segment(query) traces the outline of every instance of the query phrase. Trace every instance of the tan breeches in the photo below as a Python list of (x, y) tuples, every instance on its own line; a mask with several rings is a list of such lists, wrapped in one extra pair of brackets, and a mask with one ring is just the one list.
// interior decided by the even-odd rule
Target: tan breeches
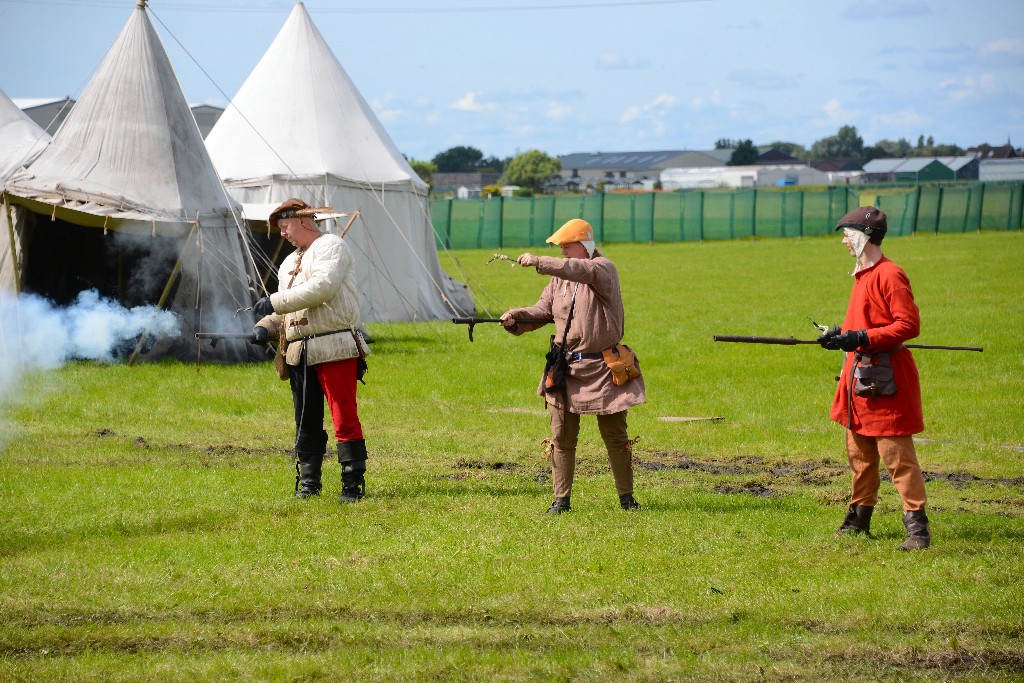
[[(548, 408), (552, 437), (552, 478), (555, 497), (570, 497), (574, 476), (577, 443), (580, 429), (580, 415), (566, 412), (549, 404)], [(607, 450), (617, 492), (620, 496), (633, 493), (633, 477), (631, 448), (629, 442), (627, 424), (627, 410), (608, 415), (597, 415), (598, 426)]]
[(904, 511), (924, 509), (926, 498), (923, 475), (911, 436), (883, 437), (866, 436), (847, 430), (847, 449), (848, 461), (852, 471), (852, 492), (851, 505), (876, 506), (880, 484), (879, 461), (883, 462), (903, 502)]

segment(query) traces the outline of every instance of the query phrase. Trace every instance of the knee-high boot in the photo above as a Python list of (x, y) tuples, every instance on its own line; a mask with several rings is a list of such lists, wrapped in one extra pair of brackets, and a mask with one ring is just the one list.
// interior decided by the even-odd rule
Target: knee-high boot
[(320, 495), (322, 487), (321, 479), (322, 471), (323, 453), (297, 452), (296, 471), (295, 498), (307, 498), (311, 496)]
[(356, 502), (365, 496), (365, 476), (367, 454), (364, 439), (347, 441), (338, 442), (338, 456), (341, 469), (342, 490), (339, 498), (339, 502)]

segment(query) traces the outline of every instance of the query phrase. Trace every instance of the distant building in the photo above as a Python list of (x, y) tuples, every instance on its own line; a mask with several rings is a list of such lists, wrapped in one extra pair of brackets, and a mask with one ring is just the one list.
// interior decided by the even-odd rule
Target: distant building
[[(14, 99), (15, 104), (21, 108), (27, 116), (52, 136), (62, 124), (77, 100), (67, 97), (62, 99)], [(204, 104), (190, 107), (204, 140), (224, 110), (218, 107)]]
[(16, 105), (32, 120), (52, 136), (62, 123), (76, 101), (68, 97), (61, 99), (13, 99)]
[(824, 172), (802, 162), (792, 164), (759, 164), (743, 166), (726, 166), (695, 168), (679, 168), (667, 169), (660, 174), (663, 190), (688, 189), (706, 189), (724, 187), (739, 189), (745, 188), (785, 186), (830, 185), (860, 182), (860, 171)]
[(865, 182), (895, 182), (914, 183), (944, 180), (973, 180), (979, 177), (979, 159), (972, 155), (963, 156), (891, 158), (874, 159), (863, 165)]
[(190, 107), (203, 138), (205, 139), (223, 113), (225, 109), (211, 105), (203, 104)]
[(431, 179), (431, 191), (435, 194), (459, 193), (460, 188), (464, 188), (464, 192), (471, 196), (479, 196), (485, 186), (496, 185), (500, 177), (500, 173), (471, 173), (467, 172), (462, 173), (434, 172)]
[(968, 148), (964, 154), (974, 156), (982, 160), (987, 159), (1002, 159), (1015, 158), (1019, 156), (1017, 152), (1009, 142), (1005, 145), (995, 147), (985, 144), (975, 147)]
[(1024, 157), (1019, 157), (1000, 159), (983, 159), (979, 161), (979, 180), (984, 181), (1015, 181), (1024, 180)]
[(730, 159), (733, 149), (717, 149), (703, 151), (681, 150), (603, 153), (599, 152), (574, 153), (558, 157), (561, 164), (560, 176), (566, 180), (573, 180), (581, 189), (596, 188), (599, 183), (606, 189), (641, 189), (647, 180), (650, 184), (659, 179), (662, 171), (671, 168), (698, 168), (722, 166)]

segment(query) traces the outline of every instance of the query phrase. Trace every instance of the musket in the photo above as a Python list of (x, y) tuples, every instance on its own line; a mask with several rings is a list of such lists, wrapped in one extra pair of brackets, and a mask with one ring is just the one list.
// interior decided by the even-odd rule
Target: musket
[(227, 340), (236, 339), (247, 341), (251, 343), (256, 342), (256, 335), (252, 333), (218, 332), (195, 332), (195, 339), (207, 339), (211, 340), (210, 346), (215, 348), (219, 340), (223, 339)]
[[(469, 342), (473, 342), (473, 332), (475, 324), (490, 323), (500, 323), (502, 319), (498, 318), (459, 317), (452, 318), (452, 323), (457, 324), (464, 324), (468, 325)], [(515, 320), (518, 323), (525, 323), (529, 324), (536, 323), (548, 323), (552, 320), (530, 319)]]
[[(728, 335), (714, 335), (713, 339), (717, 342), (727, 342), (782, 345), (794, 345), (809, 344), (820, 345), (817, 340), (804, 340), (791, 337), (734, 336)], [(984, 347), (960, 346), (934, 345), (913, 344), (907, 343), (903, 347), (915, 349), (928, 349), (958, 351), (969, 351), (982, 352)]]

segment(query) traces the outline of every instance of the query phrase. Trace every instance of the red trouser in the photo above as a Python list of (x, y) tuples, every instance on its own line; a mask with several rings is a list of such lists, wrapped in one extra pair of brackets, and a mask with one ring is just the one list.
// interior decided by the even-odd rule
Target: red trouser
[(847, 454), (852, 473), (852, 494), (851, 505), (874, 507), (877, 502), (880, 485), (879, 460), (883, 461), (902, 500), (904, 511), (920, 510), (924, 508), (926, 497), (923, 476), (911, 436), (879, 437), (866, 436), (847, 430)]
[(319, 383), (323, 390), (335, 429), (336, 440), (340, 442), (364, 438), (357, 410), (357, 358), (343, 360), (324, 363), (313, 366), (316, 371)]

